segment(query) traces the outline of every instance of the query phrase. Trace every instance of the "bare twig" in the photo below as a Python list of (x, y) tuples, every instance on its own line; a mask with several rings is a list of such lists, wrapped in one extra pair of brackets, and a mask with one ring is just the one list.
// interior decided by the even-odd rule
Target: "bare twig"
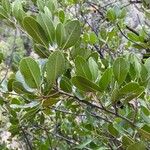
[(99, 6), (91, 2), (87, 2), (89, 1), (85, 2), (90, 5), (92, 7), (101, 15), (102, 19), (104, 19), (105, 18), (103, 12), (99, 10), (101, 10), (101, 8)]
[(76, 145), (79, 144), (78, 142), (74, 141), (74, 140), (67, 137), (65, 137), (59, 134), (51, 132), (46, 128), (41, 126), (37, 126), (40, 128), (50, 134), (61, 139), (66, 141), (67, 143)]
[[(95, 34), (97, 36), (98, 36), (96, 32), (87, 20), (84, 16), (82, 12), (83, 11), (80, 12), (82, 17), (87, 25), (88, 25)], [(101, 59), (102, 58), (104, 57), (102, 53), (100, 48), (96, 45), (95, 44), (93, 45), (96, 50), (100, 55)]]
[(117, 26), (121, 34), (129, 41), (143, 48), (144, 49), (146, 48), (144, 47), (138, 43), (137, 43), (126, 36), (121, 29), (118, 23)]
[(76, 116), (87, 116), (82, 114), (73, 113), (69, 111), (64, 110), (53, 107), (48, 107), (51, 109), (56, 111), (61, 112), (65, 114), (68, 114)]
[(88, 111), (87, 111), (90, 115), (98, 119), (103, 120), (106, 122), (111, 123), (113, 122), (110, 121), (106, 118), (100, 116), (95, 113), (92, 112), (92, 113)]
[(27, 142), (27, 147), (31, 150), (33, 150), (32, 146), (26, 134), (25, 130), (21, 127), (21, 130), (25, 139), (26, 144)]
[(139, 33), (132, 28), (127, 25), (126, 24), (126, 28), (130, 31), (137, 35), (138, 37), (139, 35)]
[(122, 119), (131, 125), (131, 126), (136, 127), (136, 126), (132, 121), (125, 117), (121, 115), (107, 109), (103, 106), (100, 106), (93, 104), (86, 100), (81, 100), (77, 97), (69, 93), (67, 93), (63, 91), (59, 90), (60, 93), (66, 95), (70, 97), (71, 97), (75, 98), (73, 99), (79, 102), (80, 103), (82, 103), (89, 106), (93, 108), (95, 108), (99, 110), (102, 110), (113, 115)]

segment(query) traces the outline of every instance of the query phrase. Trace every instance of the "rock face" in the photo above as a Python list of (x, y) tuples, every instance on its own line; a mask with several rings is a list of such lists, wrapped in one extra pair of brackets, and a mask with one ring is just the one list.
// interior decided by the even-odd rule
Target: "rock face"
[[(87, 7), (91, 8), (93, 11), (90, 11), (90, 12), (86, 17), (88, 22), (91, 26), (93, 28), (94, 32), (98, 33), (99, 28), (100, 26), (103, 22), (103, 16), (100, 14), (103, 14), (108, 9), (114, 6), (117, 6), (128, 9), (127, 10), (127, 16), (128, 16), (125, 21), (127, 25), (131, 27), (132, 28), (136, 29), (137, 28), (141, 28), (141, 24), (143, 24), (145, 20), (141, 7), (142, 7), (142, 4), (133, 4), (129, 3), (129, 0), (122, 0), (118, 1), (114, 0), (110, 1), (106, 0), (92, 0), (87, 3)], [(95, 9), (99, 11), (94, 11)]]
[(135, 29), (136, 28), (140, 26), (141, 26), (141, 23), (142, 25), (144, 21), (144, 17), (143, 13), (138, 10), (139, 8), (140, 10), (140, 5), (135, 5), (131, 4), (133, 5), (128, 6), (127, 10), (128, 8), (128, 16), (127, 14), (128, 18), (126, 19), (126, 23), (130, 25), (131, 27)]

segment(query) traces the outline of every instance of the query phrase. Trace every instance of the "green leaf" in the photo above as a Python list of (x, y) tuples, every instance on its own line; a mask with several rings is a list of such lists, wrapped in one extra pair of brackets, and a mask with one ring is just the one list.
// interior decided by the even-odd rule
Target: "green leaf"
[(48, 80), (49, 85), (52, 86), (52, 85), (59, 76), (64, 72), (65, 66), (65, 59), (63, 55), (60, 51), (56, 51), (54, 52), (50, 55), (46, 64), (47, 82)]
[(136, 42), (140, 42), (140, 37), (134, 33), (128, 33), (127, 35), (130, 40), (131, 38), (131, 40)]
[(83, 37), (82, 38), (85, 43), (88, 43), (90, 39), (89, 38), (89, 34), (85, 32), (84, 34), (83, 32)]
[(133, 144), (128, 146), (127, 150), (146, 150), (146, 147), (144, 143), (142, 142), (137, 142)]
[(125, 95), (123, 94), (133, 93), (137, 91), (138, 88), (139, 90), (140, 86), (138, 83), (134, 82), (131, 82), (122, 87), (119, 91), (119, 93)]
[(30, 109), (28, 110), (27, 111), (23, 116), (21, 116), (20, 120), (24, 122), (26, 120), (32, 120), (37, 113), (38, 113), (41, 108), (41, 107), (40, 103), (36, 103), (32, 102), (28, 104), (27, 104), (24, 106), (23, 107)]
[(63, 76), (61, 79), (60, 83), (60, 87), (63, 91), (71, 93), (72, 91), (72, 83), (71, 82), (67, 77)]
[(32, 92), (30, 92), (24, 88), (23, 84), (17, 81), (14, 81), (12, 87), (15, 92), (19, 94), (23, 94), (28, 93), (30, 94)]
[(0, 105), (3, 105), (5, 100), (4, 99), (4, 98), (0, 96)]
[(65, 19), (65, 14), (63, 10), (60, 10), (58, 14), (59, 18), (59, 20), (62, 22), (60, 23), (64, 23)]
[(147, 9), (150, 9), (150, 1), (148, 0), (142, 0), (142, 2), (143, 6)]
[(105, 90), (108, 86), (110, 83), (112, 79), (112, 68), (110, 68), (106, 69), (106, 70), (102, 76), (99, 82), (99, 85), (102, 90)]
[(3, 53), (0, 52), (0, 64), (1, 64), (4, 58)]
[(43, 13), (39, 13), (38, 17), (37, 15), (37, 20), (41, 26), (44, 30), (46, 35), (47, 35), (48, 41), (50, 42), (51, 46), (55, 40), (55, 29), (53, 24), (50, 18), (49, 19), (49, 15), (48, 17), (47, 15)]
[(150, 141), (150, 132), (148, 132), (142, 129), (138, 129), (139, 134), (145, 139), (148, 139), (146, 140)]
[(103, 25), (100, 29), (99, 36), (104, 40), (106, 40), (107, 36), (107, 30)]
[(51, 19), (53, 19), (52, 13), (51, 12), (47, 6), (45, 6), (44, 9), (44, 13)]
[(116, 137), (117, 135), (118, 137), (119, 133), (116, 129), (116, 127), (115, 129), (112, 123), (108, 125), (108, 130), (110, 133), (111, 134)]
[(98, 65), (94, 59), (95, 58), (91, 57), (88, 59), (89, 67), (90, 71), (92, 75), (92, 80), (95, 81), (98, 79), (99, 71)]
[(148, 79), (148, 75), (149, 77), (148, 72), (148, 71), (143, 63), (142, 65), (141, 63), (141, 67), (140, 78), (143, 83), (147, 83)]
[(99, 86), (87, 79), (81, 76), (76, 76), (72, 78), (72, 83), (78, 88), (83, 91), (88, 92), (97, 92), (97, 91), (101, 92), (101, 90)]
[(21, 23), (23, 19), (22, 13), (24, 12), (22, 6), (22, 2), (19, 0), (15, 0), (12, 4), (12, 13), (15, 18)]
[(129, 70), (129, 65), (125, 59), (120, 57), (118, 58), (114, 61), (113, 68), (113, 72), (114, 76), (117, 81), (119, 85), (123, 83), (126, 78), (127, 74)]
[(35, 53), (39, 55), (41, 59), (42, 58), (48, 58), (50, 54), (50, 53), (47, 48), (46, 48), (43, 46), (39, 44), (35, 44), (34, 47), (34, 49)]
[(114, 8), (112, 8), (108, 10), (106, 15), (108, 20), (114, 22), (115, 21), (117, 16), (116, 15)]
[(57, 98), (50, 98), (45, 100), (44, 100), (42, 104), (44, 106), (42, 107), (47, 107), (51, 106), (55, 104), (59, 101), (61, 100)]
[(1, 5), (0, 7), (0, 18), (3, 19), (7, 19), (8, 18), (8, 14), (7, 13)]
[(81, 56), (77, 56), (75, 60), (75, 62), (76, 74), (79, 76), (85, 77), (87, 79), (91, 80), (92, 79), (92, 75), (88, 64), (85, 59), (84, 60)]
[(39, 66), (35, 60), (34, 61), (31, 57), (27, 57), (25, 58), (24, 58), (21, 60), (19, 68), (21, 73), (23, 76), (25, 81), (29, 87), (34, 88), (38, 88), (40, 86), (41, 80), (41, 75)]
[(81, 30), (80, 26), (80, 22), (77, 20), (72, 20), (74, 21), (70, 21), (66, 24), (65, 25), (64, 27), (65, 31), (65, 43), (63, 43), (62, 49), (66, 49), (74, 45), (75, 45), (76, 41), (77, 43), (80, 38)]
[(147, 70), (148, 70), (149, 75), (150, 77), (150, 56), (147, 60), (146, 58), (145, 64), (144, 64)]
[(141, 64), (140, 59), (133, 54), (132, 53), (129, 57), (129, 60), (131, 64), (132, 64), (136, 73), (136, 77), (139, 78), (140, 78), (141, 70)]
[(10, 78), (8, 81), (7, 86), (8, 91), (12, 91), (12, 85), (15, 79), (14, 78)]
[(143, 92), (145, 88), (144, 87), (139, 85), (139, 84), (135, 82), (131, 82), (127, 84), (119, 90), (119, 97), (120, 99), (124, 97), (126, 97), (124, 101), (127, 102), (135, 98), (136, 97), (137, 97)]
[(6, 12), (10, 13), (11, 11), (11, 6), (9, 0), (2, 0), (2, 3), (1, 1), (3, 8), (4, 8)]
[(91, 53), (91, 50), (83, 48), (78, 47), (76, 48), (72, 48), (71, 51), (71, 56), (74, 60), (77, 56), (81, 56), (85, 59), (87, 59)]
[(31, 88), (27, 85), (23, 76), (20, 71), (17, 71), (15, 76), (15, 80), (21, 83), (25, 89), (31, 93), (32, 93), (36, 90), (32, 88)]
[(93, 32), (91, 32), (89, 36), (90, 40), (89, 38), (91, 44), (96, 44), (97, 40), (97, 37), (95, 33)]
[(94, 139), (87, 139), (84, 143), (80, 144), (79, 145), (74, 147), (76, 149), (82, 149), (86, 148), (87, 145), (91, 143)]
[[(40, 103), (36, 101), (32, 101), (32, 102), (25, 104), (11, 104), (10, 107), (16, 109), (20, 108), (21, 109), (26, 109), (27, 111), (33, 108), (38, 107), (39, 109)], [(15, 114), (15, 116), (16, 116), (16, 115)]]
[(38, 0), (30, 0), (35, 4), (37, 1)]
[(37, 0), (37, 5), (40, 11), (43, 11), (44, 10), (45, 2), (42, 0)]
[(122, 139), (122, 141), (123, 147), (127, 148), (128, 146), (134, 143), (134, 140), (131, 138), (127, 136), (123, 136)]
[(127, 9), (126, 8), (122, 8), (124, 9), (121, 9), (121, 11), (118, 17), (121, 19), (124, 19), (125, 18), (127, 13)]
[(134, 80), (136, 77), (136, 72), (135, 68), (133, 64), (130, 64), (129, 74), (132, 80)]
[[(141, 112), (145, 114), (143, 115), (150, 116), (150, 112), (149, 109), (144, 106), (141, 106)], [(150, 133), (150, 130), (149, 131)]]
[(28, 34), (32, 37), (34, 41), (45, 46), (46, 48), (48, 45), (48, 41), (43, 29), (40, 25), (34, 18), (30, 17), (25, 17), (23, 21), (23, 23), (24, 27)]
[(56, 8), (55, 4), (56, 4), (54, 0), (52, 1), (47, 1), (47, 4), (46, 5), (49, 9), (54, 16), (55, 10), (56, 12)]
[(119, 96), (119, 90), (120, 89), (116, 88), (112, 91), (111, 99), (113, 103), (120, 100), (119, 98), (118, 100)]
[(27, 15), (23, 9), (22, 4), (23, 3), (19, 0), (15, 0), (12, 4), (12, 14), (20, 24), (22, 27), (23, 29), (23, 20)]
[(98, 65), (99, 65), (98, 62), (99, 64), (98, 60), (99, 62), (99, 53), (95, 51), (96, 52), (92, 52), (89, 57), (90, 58), (91, 56)]
[(56, 41), (58, 46), (61, 47), (65, 40), (65, 31), (64, 27), (62, 23), (59, 23), (56, 28)]

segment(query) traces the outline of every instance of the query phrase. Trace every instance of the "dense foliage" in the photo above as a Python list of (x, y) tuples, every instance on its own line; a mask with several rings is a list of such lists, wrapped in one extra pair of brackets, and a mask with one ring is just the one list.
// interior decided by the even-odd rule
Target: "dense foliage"
[[(0, 12), (1, 26), (4, 30), (0, 30), (2, 37), (5, 42), (5, 46), (1, 46), (0, 55), (1, 70), (0, 85), (0, 120), (1, 132), (4, 130), (11, 133), (8, 143), (2, 142), (0, 149), (7, 149), (9, 143), (15, 138), (20, 149), (38, 150), (61, 149), (77, 149), (100, 150), (110, 149), (115, 150), (134, 150), (143, 150), (150, 149), (150, 63), (149, 25), (150, 11), (150, 0), (118, 2), (118, 3), (113, 2), (105, 4), (99, 0), (90, 1), (82, 0), (0, 0)], [(140, 22), (139, 16), (139, 24), (133, 27), (129, 25), (127, 20), (130, 16), (128, 7), (136, 7), (145, 20)]]

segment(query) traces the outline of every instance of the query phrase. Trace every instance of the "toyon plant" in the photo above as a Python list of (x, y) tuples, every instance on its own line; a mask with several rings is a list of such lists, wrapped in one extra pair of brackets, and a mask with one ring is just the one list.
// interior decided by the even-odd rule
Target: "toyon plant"
[[(83, 149), (88, 150), (146, 150), (150, 149), (150, 64), (149, 51), (150, 47), (149, 42), (149, 30), (144, 23), (139, 30), (128, 26), (125, 18), (129, 17), (127, 11), (130, 6), (136, 3), (142, 7), (143, 15), (149, 20), (148, 1), (140, 1), (131, 2), (127, 5), (121, 2), (117, 5), (113, 3), (106, 6), (101, 1), (67, 0), (0, 0), (0, 16), (2, 27), (9, 29), (10, 33), (5, 37), (4, 41), (8, 42), (10, 48), (4, 52), (4, 50), (0, 51), (1, 74), (0, 81), (0, 122), (1, 128), (0, 132), (9, 132), (10, 136), (8, 141), (4, 141), (1, 135), (0, 149), (6, 149), (49, 150)], [(9, 147), (14, 138), (18, 144), (17, 148)], [(24, 45), (22, 49), (18, 43), (18, 38), (22, 39)], [(12, 35), (12, 41), (8, 41), (10, 34)], [(6, 33), (3, 29), (2, 34)]]

